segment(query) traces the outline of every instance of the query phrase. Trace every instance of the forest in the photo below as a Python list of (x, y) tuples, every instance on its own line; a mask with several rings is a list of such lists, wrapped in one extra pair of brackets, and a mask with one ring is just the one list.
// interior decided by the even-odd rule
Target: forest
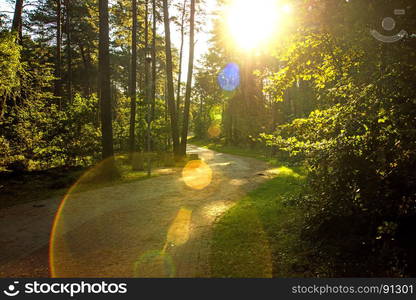
[[(135, 186), (134, 194), (142, 194), (144, 219), (154, 217), (148, 224), (173, 224), (152, 236), (164, 236), (156, 256), (164, 256), (163, 277), (412, 277), (416, 275), (416, 114), (416, 18), (414, 1), (404, 0), (10, 0), (0, 0), (0, 212), (11, 217), (0, 221), (7, 228), (19, 222), (8, 212), (51, 205), (44, 199), (82, 197), (82, 193), (119, 193), (118, 204), (90, 195), (84, 206), (95, 211), (87, 220), (107, 215), (115, 218), (123, 206), (141, 208), (127, 199), (127, 185)], [(71, 271), (98, 277), (114, 274), (143, 277), (149, 276), (136, 268), (133, 275), (123, 270), (91, 269), (70, 264), (61, 222), (85, 222), (68, 208), (66, 221), (58, 220), (66, 212), (58, 207), (51, 238), (45, 273), (15, 273), (20, 276), (44, 276), (71, 277)], [(194, 241), (203, 238), (196, 234), (195, 224), (208, 224), (211, 233), (206, 252), (210, 273), (194, 273), (170, 267), (196, 248)], [(216, 202), (215, 221), (199, 221), (199, 204), (182, 202), (162, 221), (155, 209), (170, 209), (176, 198), (194, 197)], [(94, 225), (95, 235), (110, 233), (112, 227), (125, 228), (127, 241), (133, 229), (116, 218), (117, 223)], [(7, 264), (16, 261), (0, 250), (0, 277), (13, 276)], [(143, 256), (138, 261), (144, 265), (155, 263), (155, 257)], [(165, 189), (172, 193), (151, 198), (151, 193)], [(159, 208), (147, 208), (150, 201), (160, 200)], [(185, 185), (180, 193), (169, 190), (171, 186)], [(0, 231), (2, 243), (7, 240), (6, 232)], [(79, 259), (90, 259), (85, 250)], [(231, 186), (239, 189), (223, 194)], [(109, 244), (108, 249), (119, 249), (117, 245)], [(44, 241), (49, 240), (50, 224)], [(75, 184), (80, 191), (71, 194)]]

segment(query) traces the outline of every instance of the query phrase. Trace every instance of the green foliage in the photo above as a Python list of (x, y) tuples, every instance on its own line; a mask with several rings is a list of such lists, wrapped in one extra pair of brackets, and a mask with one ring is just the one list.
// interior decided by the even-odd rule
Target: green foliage
[(61, 113), (61, 118), (57, 125), (57, 129), (52, 138), (56, 148), (62, 150), (62, 160), (65, 165), (89, 165), (100, 159), (101, 131), (97, 121), (98, 110), (97, 106), (98, 102), (97, 96), (94, 94), (88, 98), (84, 98), (77, 94), (71, 103), (66, 107), (65, 111)]
[(26, 104), (8, 108), (6, 116), (0, 123), (2, 129), (1, 134), (6, 150), (0, 159), (0, 166), (4, 169), (16, 170), (16, 168), (24, 169), (42, 169), (64, 165), (66, 166), (87, 165), (98, 159), (100, 140), (100, 130), (90, 121), (94, 116), (97, 99), (93, 97), (86, 99), (77, 95), (65, 111), (59, 111), (55, 104), (49, 104), (45, 98), (33, 99)]
[(3, 33), (0, 38), (2, 65), (1, 85), (2, 91), (0, 98), (3, 104), (0, 119), (0, 137), (2, 154), (0, 158), (0, 166), (1, 170), (22, 171), (30, 169), (41, 169), (65, 165), (65, 166), (84, 165), (90, 163), (97, 158), (100, 132), (93, 122), (97, 113), (96, 108), (97, 100), (95, 96), (86, 99), (77, 94), (71, 103), (66, 106), (64, 111), (59, 110), (56, 104), (56, 100), (50, 92), (50, 87), (53, 80), (52, 70), (49, 64), (40, 62), (36, 59), (40, 50), (29, 41), (25, 40), (27, 47), (21, 53), (21, 47), (17, 45), (12, 34)]
[[(314, 90), (318, 107), (305, 118), (300, 118), (281, 126), (272, 134), (263, 134), (266, 143), (288, 153), (292, 156), (304, 159), (309, 172), (307, 194), (298, 202), (305, 212), (304, 239), (311, 241), (314, 249), (314, 257), (320, 266), (317, 272), (325, 276), (399, 276), (415, 274), (414, 244), (406, 241), (411, 238), (406, 228), (416, 216), (416, 176), (414, 172), (416, 165), (416, 118), (416, 93), (409, 83), (414, 82), (416, 65), (410, 41), (384, 47), (381, 53), (379, 43), (368, 35), (351, 36), (349, 27), (326, 20), (325, 26), (332, 25), (331, 30), (307, 30), (293, 36), (291, 46), (277, 55), (284, 63), (284, 67), (278, 72), (271, 76), (269, 90), (280, 101), (285, 90), (292, 86), (297, 79), (308, 80)], [(350, 16), (348, 10), (342, 12)]]
[(301, 240), (302, 217), (299, 208), (294, 205), (295, 201), (299, 196), (304, 179), (297, 171), (284, 166), (274, 170), (277, 176), (251, 192), (225, 213), (214, 226), (213, 233), (213, 239), (210, 257), (213, 277), (298, 277), (313, 276), (307, 254), (305, 242)]
[(22, 70), (22, 66), (20, 60), (20, 46), (16, 44), (16, 35), (5, 31), (0, 32), (0, 96), (0, 100), (2, 104), (0, 108), (0, 118), (4, 113), (4, 109), (6, 105), (6, 100), (9, 98), (14, 98), (16, 91), (20, 84), (19, 72), (23, 71)]
[[(0, 34), (0, 134), (1, 143), (0, 169), (13, 171), (36, 170), (60, 166), (88, 166), (100, 159), (100, 139), (101, 133), (98, 106), (97, 89), (98, 65), (98, 6), (95, 0), (78, 0), (63, 2), (61, 14), (62, 18), (61, 53), (61, 78), (55, 78), (56, 70), (56, 1), (46, 0), (35, 0), (33, 9), (23, 11), (23, 21), (27, 26), (22, 40), (18, 43), (14, 35), (5, 31)], [(131, 1), (121, 0), (112, 3), (110, 11), (110, 21), (113, 32), (110, 49), (112, 69), (112, 105), (115, 151), (121, 153), (127, 150), (129, 135), (130, 107), (131, 23)], [(164, 41), (159, 35), (156, 39), (157, 78), (156, 83), (156, 101), (151, 131), (152, 135), (151, 145), (152, 151), (169, 150), (169, 121), (165, 114), (164, 83)], [(138, 84), (136, 135), (135, 144), (137, 151), (142, 151), (147, 143), (146, 136), (146, 122), (147, 108), (144, 104), (144, 76), (138, 76)], [(144, 39), (139, 39), (138, 50), (138, 70), (144, 69)], [(139, 7), (139, 36), (143, 35), (144, 2)], [(62, 88), (62, 97), (53, 96), (54, 86), (58, 80)], [(151, 29), (148, 40), (152, 39)], [(72, 88), (69, 94), (69, 82)]]

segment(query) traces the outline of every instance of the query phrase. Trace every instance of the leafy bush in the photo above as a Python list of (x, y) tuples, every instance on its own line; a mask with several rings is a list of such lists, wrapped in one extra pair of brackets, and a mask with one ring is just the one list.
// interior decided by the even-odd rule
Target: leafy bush
[(304, 159), (309, 171), (307, 188), (304, 196), (297, 202), (305, 211), (303, 238), (309, 241), (321, 269), (317, 273), (328, 276), (399, 276), (416, 274), (416, 245), (410, 229), (416, 222), (416, 118), (416, 91), (408, 85), (416, 79), (415, 72), (416, 67), (411, 54), (406, 53), (406, 47), (391, 47), (385, 57), (398, 57), (402, 59), (384, 64), (370, 55), (362, 55), (364, 46), (356, 43), (352, 44), (330, 37), (329, 49), (319, 48), (323, 40), (313, 36), (302, 36), (303, 41), (287, 51), (285, 67), (271, 78), (272, 83), (270, 89), (275, 91), (278, 99), (281, 95), (281, 91), (292, 85), (296, 78), (309, 79), (313, 84), (319, 109), (315, 110), (306, 118), (296, 119), (290, 123), (279, 127), (275, 133), (262, 135), (268, 145), (277, 147), (293, 156)]
[(65, 165), (67, 166), (88, 165), (98, 158), (100, 151), (100, 129), (90, 122), (95, 112), (96, 97), (81, 98), (78, 94), (72, 103), (68, 105), (65, 111), (59, 111), (55, 104), (49, 104), (43, 99), (35, 99), (24, 105), (9, 107), (5, 118), (0, 121), (3, 152), (0, 161), (2, 167), (13, 171), (20, 165), (19, 169), (41, 169)]
[(86, 99), (76, 94), (72, 103), (68, 103), (64, 111), (59, 110), (55, 103), (56, 101), (50, 91), (51, 84), (54, 79), (50, 65), (46, 63), (42, 64), (33, 59), (36, 54), (29, 51), (21, 58), (20, 46), (17, 45), (12, 34), (2, 33), (0, 37), (0, 55), (1, 59), (0, 68), (0, 100), (2, 104), (0, 118), (0, 169), (20, 172), (29, 169), (41, 169), (64, 165), (83, 165), (90, 164), (99, 154), (100, 130), (93, 122), (97, 113), (97, 100), (96, 95)]

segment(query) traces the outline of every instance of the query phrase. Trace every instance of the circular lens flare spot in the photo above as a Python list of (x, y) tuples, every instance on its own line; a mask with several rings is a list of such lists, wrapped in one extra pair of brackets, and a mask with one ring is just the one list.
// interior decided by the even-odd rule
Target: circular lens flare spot
[(164, 251), (154, 250), (155, 251), (150, 251), (142, 255), (136, 262), (134, 266), (134, 277), (139, 278), (171, 278), (175, 276), (175, 267), (172, 258), (169, 254)]
[(223, 90), (228, 91), (232, 91), (236, 89), (240, 84), (240, 70), (237, 64), (233, 63), (230, 63), (226, 65), (226, 67), (219, 73), (218, 78), (218, 83)]
[(193, 189), (200, 190), (204, 189), (206, 187), (211, 183), (212, 179), (212, 169), (204, 162), (200, 160), (192, 160), (187, 163), (182, 171), (182, 176), (185, 183), (188, 187)]
[(221, 132), (221, 130), (219, 126), (215, 124), (211, 125), (208, 129), (208, 136), (211, 138), (215, 138), (219, 137), (219, 136)]

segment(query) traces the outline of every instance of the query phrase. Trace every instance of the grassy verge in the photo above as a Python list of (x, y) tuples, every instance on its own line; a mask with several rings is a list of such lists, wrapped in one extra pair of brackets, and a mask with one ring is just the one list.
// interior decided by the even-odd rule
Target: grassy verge
[[(307, 254), (309, 250), (300, 237), (302, 222), (302, 213), (296, 203), (301, 193), (305, 178), (305, 172), (300, 168), (292, 168), (281, 166), (275, 169), (276, 177), (270, 180), (251, 192), (228, 211), (214, 224), (210, 258), (212, 277), (219, 277), (255, 278), (260, 277), (302, 277), (309, 276)], [(237, 147), (220, 145), (203, 141), (193, 141), (193, 144), (220, 152), (256, 158), (268, 162), (272, 165), (278, 165), (277, 161), (269, 158), (261, 151), (253, 149), (242, 149)]]
[[(41, 171), (26, 172), (19, 174), (5, 173), (0, 173), (0, 209), (23, 203), (41, 200), (56, 197), (62, 197), (67, 193), (69, 188), (75, 184), (75, 188), (71, 191), (77, 193), (109, 186), (132, 182), (149, 178), (146, 171), (133, 171), (126, 155), (118, 155), (116, 158), (117, 167), (120, 173), (120, 177), (110, 181), (95, 181), (79, 180), (87, 171), (95, 168), (58, 168)], [(155, 167), (151, 177), (160, 176), (156, 171), (162, 162), (155, 162)], [(176, 167), (180, 167), (185, 162), (180, 162)]]
[(301, 213), (295, 204), (301, 190), (304, 177), (292, 169), (285, 167), (277, 168), (277, 176), (251, 192), (226, 213), (215, 225), (213, 229), (213, 238), (211, 252), (211, 260), (212, 276), (217, 277), (304, 277), (307, 263), (304, 259), (304, 246), (300, 238), (301, 222)]
[(272, 165), (276, 165), (278, 163), (276, 159), (269, 157), (263, 149), (255, 149), (243, 148), (230, 145), (224, 145), (212, 142), (213, 141), (200, 140), (192, 139), (188, 142), (197, 146), (211, 149), (215, 151), (230, 154), (243, 156), (255, 158), (260, 160), (265, 161)]
[[(132, 170), (132, 168), (126, 155), (120, 155), (116, 157), (116, 163), (118, 171), (120, 176), (114, 179), (110, 180), (101, 180), (98, 176), (98, 180), (94, 179), (95, 175), (95, 170), (98, 170), (98, 168), (93, 167), (85, 172), (86, 176), (82, 177), (79, 181), (76, 182), (74, 189), (70, 192), (75, 193), (83, 192), (100, 188), (122, 184), (147, 179), (149, 178), (146, 171), (136, 171)], [(153, 168), (151, 175), (151, 177), (159, 176), (158, 175)]]

